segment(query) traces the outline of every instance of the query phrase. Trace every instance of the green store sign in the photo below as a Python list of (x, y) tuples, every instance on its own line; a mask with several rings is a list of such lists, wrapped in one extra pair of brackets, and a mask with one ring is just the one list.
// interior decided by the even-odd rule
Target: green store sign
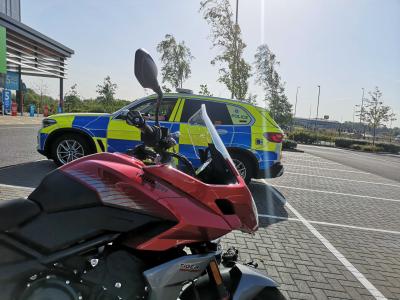
[(0, 26), (0, 74), (4, 74), (7, 73), (6, 51), (6, 28)]

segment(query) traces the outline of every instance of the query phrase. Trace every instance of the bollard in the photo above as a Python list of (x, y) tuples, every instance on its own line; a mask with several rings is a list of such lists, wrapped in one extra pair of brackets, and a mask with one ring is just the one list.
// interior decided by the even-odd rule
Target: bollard
[(14, 101), (13, 100), (11, 107), (12, 116), (17, 116), (17, 103)]
[(29, 113), (30, 117), (34, 117), (35, 111), (35, 105), (33, 104), (30, 105)]
[(48, 117), (49, 113), (49, 110), (47, 105), (45, 105), (43, 111), (43, 113), (44, 117)]

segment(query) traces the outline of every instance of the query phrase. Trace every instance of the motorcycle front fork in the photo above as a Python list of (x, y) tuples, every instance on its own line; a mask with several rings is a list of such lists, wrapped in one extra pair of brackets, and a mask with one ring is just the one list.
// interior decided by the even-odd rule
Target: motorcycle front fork
[(207, 272), (211, 282), (214, 284), (217, 290), (219, 298), (219, 300), (227, 300), (231, 297), (223, 281), (219, 268), (217, 261), (214, 258), (209, 264), (207, 268)]

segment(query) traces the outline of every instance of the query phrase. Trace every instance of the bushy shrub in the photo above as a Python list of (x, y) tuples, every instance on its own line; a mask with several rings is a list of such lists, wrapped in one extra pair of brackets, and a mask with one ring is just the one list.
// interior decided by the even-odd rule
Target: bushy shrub
[(368, 141), (364, 140), (357, 140), (351, 139), (337, 138), (335, 141), (335, 146), (338, 147), (345, 148), (349, 148), (354, 144), (363, 145), (367, 145), (368, 143)]
[(362, 151), (371, 152), (379, 152), (383, 151), (383, 148), (378, 146), (369, 144), (370, 145), (360, 145)]
[(291, 140), (284, 139), (286, 140), (283, 140), (282, 148), (286, 150), (287, 149), (296, 149), (297, 147), (297, 143), (295, 141)]
[(301, 130), (297, 131), (295, 131), (288, 133), (288, 137), (290, 140), (294, 140), (296, 142), (306, 144), (313, 144), (317, 142), (317, 138), (315, 133)]
[(377, 146), (382, 148), (384, 152), (388, 152), (391, 153), (396, 154), (400, 153), (400, 145), (393, 144), (389, 143), (376, 143), (376, 147)]
[(299, 143), (306, 144), (315, 144), (321, 142), (326, 142), (333, 143), (335, 140), (335, 135), (331, 132), (317, 132), (306, 130), (296, 130), (287, 134), (289, 139), (293, 140)]
[[(346, 148), (350, 148), (356, 150), (361, 150), (371, 152), (377, 152), (381, 151), (386, 152), (393, 153), (395, 154), (400, 153), (400, 145), (393, 144), (389, 143), (384, 143), (380, 142), (375, 144), (376, 147), (369, 147), (372, 146), (370, 141), (365, 140), (347, 139), (339, 138), (335, 140), (335, 146), (337, 147)], [(362, 147), (365, 146), (367, 147)]]
[(356, 144), (351, 144), (349, 148), (356, 150), (362, 150), (362, 145)]

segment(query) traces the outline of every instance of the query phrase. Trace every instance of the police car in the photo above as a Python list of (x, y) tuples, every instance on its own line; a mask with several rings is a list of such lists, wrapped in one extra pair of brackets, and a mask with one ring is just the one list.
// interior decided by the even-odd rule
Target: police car
[[(187, 130), (189, 118), (204, 104), (210, 117), (227, 148), (240, 174), (248, 182), (253, 178), (272, 178), (282, 175), (283, 168), (280, 162), (282, 147), (283, 132), (265, 109), (238, 101), (227, 99), (182, 93), (165, 94), (160, 109), (159, 116), (160, 124), (169, 128), (171, 133), (180, 132), (175, 149), (190, 159), (195, 167), (199, 161)], [(126, 124), (125, 119), (127, 111), (136, 110), (147, 116), (149, 122), (154, 119), (156, 96), (152, 95), (135, 101), (123, 108), (111, 114), (89, 113), (57, 114), (44, 119), (42, 128), (38, 131), (38, 152), (53, 160), (59, 166), (86, 155), (98, 152), (125, 152), (141, 143), (141, 134), (139, 129)]]

